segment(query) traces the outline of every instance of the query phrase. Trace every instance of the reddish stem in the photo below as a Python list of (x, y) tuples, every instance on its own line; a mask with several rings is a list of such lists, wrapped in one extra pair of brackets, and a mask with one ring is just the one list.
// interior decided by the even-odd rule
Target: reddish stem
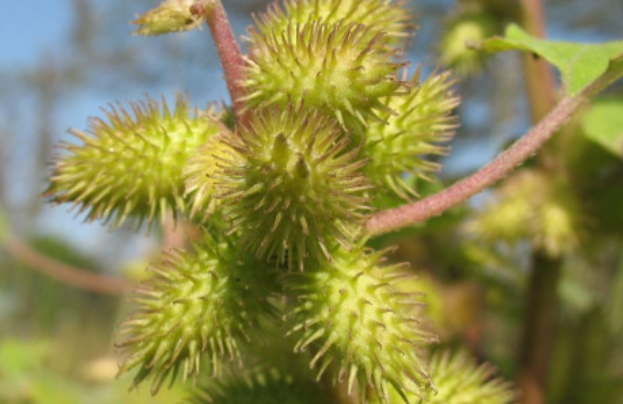
[(133, 283), (121, 278), (110, 277), (95, 273), (89, 272), (83, 269), (72, 266), (49, 257), (35, 250), (29, 245), (14, 237), (9, 237), (1, 243), (6, 251), (22, 262), (26, 264), (33, 269), (65, 284), (95, 293), (114, 295), (121, 295), (130, 290), (134, 285)]
[(243, 105), (239, 100), (244, 96), (244, 90), (242, 83), (244, 76), (244, 60), (237, 42), (231, 28), (228, 18), (220, 0), (212, 0), (203, 5), (199, 4), (193, 7), (193, 12), (199, 12), (203, 11), (211, 32), (213, 40), (217, 48), (223, 68), (228, 89), (233, 103), (234, 114), (238, 120), (242, 117)]
[(434, 195), (414, 203), (405, 205), (401, 207), (380, 212), (370, 217), (366, 225), (366, 229), (369, 234), (376, 235), (393, 231), (425, 220), (437, 216), (464, 201), (497, 182), (535, 153), (571, 116), (583, 103), (586, 99), (583, 93), (577, 96), (563, 99), (552, 112), (527, 134), (499, 156), (492, 162), (469, 177)]

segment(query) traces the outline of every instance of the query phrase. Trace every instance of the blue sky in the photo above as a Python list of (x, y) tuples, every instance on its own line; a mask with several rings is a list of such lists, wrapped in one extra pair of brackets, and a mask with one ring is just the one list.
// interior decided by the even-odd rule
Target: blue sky
[(66, 37), (70, 23), (69, 0), (3, 0), (0, 4), (0, 69), (13, 65), (29, 65), (37, 62), (41, 54), (58, 46), (59, 40)]

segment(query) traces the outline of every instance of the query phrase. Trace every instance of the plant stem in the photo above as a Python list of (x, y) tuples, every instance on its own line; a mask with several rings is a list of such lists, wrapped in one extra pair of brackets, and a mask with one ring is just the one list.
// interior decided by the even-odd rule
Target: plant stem
[(187, 223), (182, 220), (176, 220), (172, 214), (168, 214), (162, 226), (163, 235), (162, 246), (164, 250), (175, 249), (182, 249), (186, 248), (187, 238), (187, 234), (185, 230)]
[[(549, 258), (544, 251), (538, 249), (532, 252), (532, 268), (529, 274), (528, 289), (526, 293), (525, 312), (522, 328), (523, 332), (519, 354), (518, 386), (521, 392), (520, 404), (544, 404), (546, 400), (550, 358), (557, 327), (559, 301), (557, 292), (562, 263), (561, 258)], [(555, 105), (556, 91), (552, 69), (544, 59), (536, 59), (529, 55), (524, 55), (524, 70), (533, 122), (540, 121)], [(541, 38), (545, 36), (545, 15), (542, 0), (521, 0), (524, 27), (529, 34)], [(553, 171), (552, 175), (561, 175), (556, 155), (546, 151), (539, 154), (539, 164), (543, 170)]]
[(238, 121), (242, 118), (243, 112), (243, 106), (240, 100), (244, 94), (244, 90), (241, 83), (244, 77), (244, 60), (237, 42), (233, 33), (225, 11), (220, 0), (208, 0), (203, 7), (199, 7), (199, 11), (203, 12), (209, 27), (223, 67), (225, 78), (233, 104), (234, 113)]
[(526, 310), (523, 324), (523, 332), (520, 349), (518, 383), (521, 393), (520, 402), (524, 404), (540, 404), (545, 403), (550, 359), (556, 330), (559, 304), (557, 290), (561, 272), (562, 261), (558, 258), (548, 257), (542, 250), (538, 250), (533, 253), (532, 262), (532, 268), (529, 279), (525, 306)]
[(56, 260), (40, 253), (24, 242), (14, 237), (10, 236), (2, 241), (2, 245), (6, 251), (20, 261), (26, 264), (33, 269), (65, 284), (95, 293), (114, 295), (121, 295), (130, 290), (134, 285), (130, 282), (120, 278), (114, 278), (91, 272), (67, 264)]
[(379, 212), (371, 216), (366, 223), (367, 234), (377, 235), (397, 230), (403, 227), (415, 224), (441, 214), (497, 182), (535, 153), (572, 115), (586, 100), (584, 92), (573, 97), (564, 99), (538, 124), (522, 138), (501, 154), (492, 162), (467, 178), (436, 194), (422, 200), (397, 208)]
[[(523, 59), (524, 61), (524, 69), (527, 87), (529, 103), (533, 122), (537, 122), (544, 118), (551, 109), (555, 106), (556, 98), (556, 87), (552, 69), (545, 59), (537, 58), (530, 54), (526, 54)], [(545, 34), (545, 19), (542, 2), (541, 0), (521, 0), (522, 10), (522, 24), (526, 32), (536, 37), (542, 38)]]
[(397, 230), (403, 227), (409, 226), (439, 215), (461, 203), (465, 200), (497, 182), (530, 157), (556, 132), (561, 128), (582, 105), (605, 89), (623, 76), (623, 54), (612, 59), (606, 71), (592, 83), (572, 97), (566, 97), (542, 120), (523, 137), (512, 145), (509, 149), (502, 153), (492, 162), (469, 177), (436, 194), (419, 201), (396, 208), (379, 212), (369, 217), (365, 229), (368, 235), (378, 235)]

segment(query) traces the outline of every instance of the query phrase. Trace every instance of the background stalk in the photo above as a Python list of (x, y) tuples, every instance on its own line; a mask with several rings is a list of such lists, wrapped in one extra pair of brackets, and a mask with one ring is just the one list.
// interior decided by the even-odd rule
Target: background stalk
[(519, 360), (518, 384), (521, 391), (520, 399), (522, 404), (541, 404), (546, 402), (547, 383), (554, 338), (556, 333), (559, 308), (557, 289), (561, 274), (562, 261), (558, 258), (550, 258), (542, 251), (538, 250), (533, 253), (532, 260), (532, 269), (529, 279), (525, 307), (525, 312)]
[[(546, 402), (549, 367), (557, 327), (559, 302), (557, 290), (561, 274), (562, 259), (548, 257), (544, 251), (538, 249), (532, 252), (532, 266), (527, 287), (519, 355), (518, 385), (521, 392), (520, 399), (521, 404), (542, 404)], [(531, 55), (525, 53), (523, 60), (528, 99), (533, 122), (538, 122), (555, 106), (556, 88), (552, 69), (545, 60), (535, 58)], [(544, 38), (546, 30), (546, 20), (542, 0), (521, 0), (523, 25), (527, 32), (536, 37)], [(557, 167), (555, 155), (544, 150), (539, 154), (538, 162), (542, 169)], [(549, 175), (558, 175), (562, 173), (553, 172)]]

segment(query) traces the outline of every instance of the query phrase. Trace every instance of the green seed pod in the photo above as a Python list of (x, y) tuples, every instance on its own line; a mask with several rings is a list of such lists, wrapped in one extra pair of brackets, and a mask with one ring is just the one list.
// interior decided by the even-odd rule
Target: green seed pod
[(191, 203), (190, 217), (203, 222), (215, 212), (218, 208), (219, 200), (214, 198), (215, 192), (215, 184), (217, 177), (222, 179), (225, 174), (224, 169), (228, 166), (237, 166), (241, 162), (241, 158), (227, 142), (225, 138), (234, 135), (230, 133), (214, 136), (205, 144), (198, 149), (192, 158), (190, 158), (184, 171), (184, 175), (186, 187), (186, 197)]
[(360, 224), (367, 206), (363, 193), (370, 188), (361, 172), (366, 160), (357, 159), (358, 149), (349, 148), (349, 142), (334, 120), (316, 111), (300, 108), (289, 107), (284, 110), (280, 108), (271, 108), (255, 113), (248, 123), (240, 127), (238, 142), (232, 137), (230, 146), (242, 157), (242, 163), (224, 168), (224, 174), (217, 184), (217, 198), (223, 199), (222, 206), (226, 217), (232, 224), (232, 231), (238, 231), (244, 242), (259, 258), (288, 264), (289, 268), (297, 267), (302, 270), (306, 259), (328, 258), (328, 250), (335, 242), (349, 247)]
[(129, 218), (138, 220), (139, 224), (146, 219), (151, 223), (157, 216), (164, 220), (166, 213), (186, 210), (182, 172), (190, 155), (201, 145), (221, 130), (215, 113), (211, 111), (205, 113), (190, 109), (187, 99), (180, 96), (177, 100), (175, 110), (171, 112), (165, 101), (160, 105), (152, 100), (130, 104), (134, 117), (121, 106), (112, 107), (105, 112), (108, 122), (98, 118), (91, 120), (90, 135), (76, 129), (70, 132), (82, 141), (82, 145), (62, 145), (70, 154), (58, 158), (51, 179), (51, 184), (45, 194), (55, 202), (72, 202), (82, 211), (89, 209), (86, 217), (90, 220), (101, 219), (119, 226)]
[(483, 65), (486, 61), (488, 56), (483, 53), (469, 48), (470, 45), (477, 43), (485, 39), (493, 36), (501, 31), (501, 27), (495, 16), (491, 15), (485, 11), (458, 13), (453, 19), (449, 21), (439, 48), (441, 63), (451, 68), (458, 74), (462, 76), (466, 76), (475, 74), (482, 70)]
[[(406, 403), (416, 403), (423, 402), (433, 404), (508, 404), (516, 402), (516, 395), (510, 384), (499, 378), (494, 377), (495, 371), (492, 367), (486, 364), (478, 366), (468, 354), (464, 352), (452, 354), (448, 351), (437, 353), (431, 358), (430, 369), (431, 375), (436, 385), (436, 391), (429, 390), (423, 398), (417, 396), (407, 395)], [(390, 395), (392, 404), (402, 403), (406, 401), (392, 387)], [(382, 402), (376, 398), (372, 400), (372, 404), (377, 404)]]
[(410, 10), (404, 7), (404, 1), (394, 4), (386, 0), (294, 0), (284, 0), (281, 6), (279, 2), (272, 3), (267, 12), (259, 15), (255, 19), (258, 30), (262, 35), (269, 35), (273, 33), (279, 35), (286, 30), (289, 24), (294, 26), (306, 24), (317, 20), (322, 23), (331, 25), (341, 21), (346, 24), (355, 23), (362, 24), (370, 28), (368, 40), (380, 33), (385, 33), (383, 40), (387, 45), (401, 47), (405, 45), (406, 39), (410, 37), (416, 28), (412, 22), (414, 18)]
[(140, 305), (128, 321), (122, 324), (120, 336), (130, 335), (117, 345), (127, 357), (120, 370), (120, 374), (138, 367), (133, 387), (148, 378), (152, 378), (152, 393), (155, 394), (169, 375), (172, 381), (181, 369), (184, 380), (198, 375), (201, 355), (209, 358), (208, 370), (214, 375), (219, 375), (224, 361), (233, 360), (240, 361), (239, 345), (250, 339), (249, 330), (257, 330), (262, 316), (271, 314), (273, 310), (267, 299), (277, 289), (273, 270), (249, 257), (228, 241), (218, 242), (207, 237), (204, 242), (196, 247), (194, 254), (178, 250), (166, 254), (162, 262), (149, 266), (155, 276), (137, 289), (133, 300)]
[(275, 104), (284, 107), (289, 104), (299, 104), (303, 101), (306, 106), (319, 108), (326, 114), (336, 117), (340, 123), (358, 135), (369, 121), (376, 119), (379, 112), (392, 112), (383, 102), (382, 98), (400, 93), (404, 84), (398, 78), (397, 73), (403, 64), (392, 61), (395, 52), (384, 50), (383, 34), (379, 34), (370, 39), (370, 29), (362, 25), (339, 22), (332, 25), (315, 22), (301, 25), (289, 24), (282, 34), (274, 32), (266, 35), (252, 34), (251, 52), (247, 60), (245, 87), (248, 94), (243, 100), (249, 108), (266, 106)]
[(579, 223), (581, 219), (581, 211), (578, 202), (566, 183), (556, 180), (546, 173), (533, 170), (524, 170), (505, 182), (496, 190), (497, 200), (489, 205), (472, 221), (466, 226), (466, 230), (484, 241), (498, 243), (503, 240), (513, 245), (522, 240), (531, 240), (534, 246), (543, 250), (552, 257), (558, 257), (572, 251), (579, 245)]
[(425, 345), (436, 341), (436, 337), (421, 327), (423, 317), (413, 310), (422, 304), (414, 294), (399, 292), (394, 288), (396, 282), (409, 276), (400, 265), (380, 266), (383, 253), (364, 252), (362, 248), (357, 248), (350, 252), (340, 250), (334, 254), (333, 262), (324, 264), (303, 274), (295, 275), (288, 289), (298, 296), (298, 303), (290, 315), (297, 319), (297, 324), (291, 332), (300, 335), (296, 349), (301, 351), (311, 347), (313, 357), (310, 367), (319, 368), (318, 379), (329, 368), (333, 369), (334, 381), (347, 380), (349, 395), (353, 392), (357, 384), (363, 397), (367, 396), (369, 387), (380, 397), (388, 399), (389, 387), (393, 386), (404, 394), (422, 395), (432, 384), (422, 352)]
[(412, 78), (413, 89), (408, 95), (391, 97), (384, 102), (397, 114), (382, 113), (380, 116), (384, 123), (373, 123), (367, 128), (366, 141), (363, 154), (371, 161), (366, 168), (366, 173), (374, 185), (385, 187), (403, 199), (408, 199), (412, 196), (417, 196), (416, 189), (402, 176), (407, 173), (417, 178), (428, 180), (430, 173), (439, 169), (439, 164), (425, 159), (426, 156), (437, 156), (445, 154), (448, 149), (440, 144), (449, 140), (454, 134), (456, 126), (456, 117), (450, 114), (459, 104), (460, 100), (452, 93), (451, 88), (455, 82), (449, 72), (432, 75), (419, 85), (420, 72), (419, 68)]
[(193, 12), (193, 6), (196, 6), (197, 0), (166, 0), (157, 7), (144, 14), (131, 23), (139, 25), (139, 27), (134, 34), (143, 35), (158, 35), (191, 30), (198, 28), (203, 23), (204, 19), (202, 13)]
[(486, 364), (478, 366), (467, 353), (451, 354), (447, 351), (432, 355), (430, 367), (432, 376), (437, 386), (437, 394), (429, 393), (425, 401), (432, 404), (509, 404), (516, 401), (516, 393), (512, 390), (511, 386), (502, 379), (494, 377), (495, 373), (494, 368)]
[(197, 391), (191, 401), (192, 404), (268, 404), (281, 403), (304, 404), (315, 404), (319, 403), (330, 404), (335, 401), (321, 384), (291, 374), (275, 368), (265, 370), (243, 371), (232, 372), (221, 380), (214, 380)]

